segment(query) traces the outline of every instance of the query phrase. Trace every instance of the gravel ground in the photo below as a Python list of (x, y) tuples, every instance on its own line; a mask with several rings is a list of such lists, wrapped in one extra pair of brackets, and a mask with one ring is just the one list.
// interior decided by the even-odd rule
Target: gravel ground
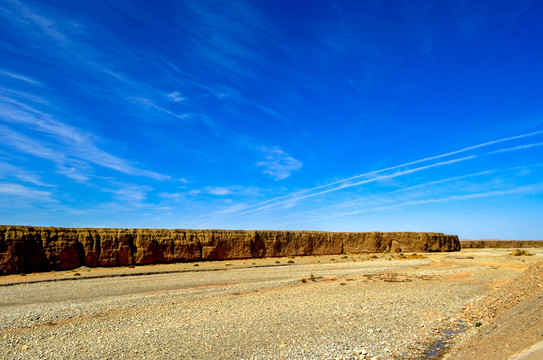
[[(77, 281), (59, 281), (17, 284), (0, 287), (0, 359), (172, 359), (414, 359), (421, 358), (431, 344), (442, 336), (442, 330), (454, 328), (458, 324), (461, 309), (496, 285), (507, 281), (541, 258), (541, 254), (525, 259), (513, 258), (503, 251), (478, 250), (451, 254), (432, 254), (422, 259), (398, 260), (386, 255), (370, 260), (358, 257), (332, 261), (330, 257), (295, 259), (296, 264), (284, 265), (288, 259), (264, 260), (271, 264), (280, 261), (277, 266), (257, 267), (240, 262), (214, 262), (209, 270), (204, 263), (198, 272), (179, 271), (137, 276), (92, 278), (93, 270)], [(41, 274), (34, 277), (40, 281), (49, 281), (59, 274), (49, 274), (50, 280)], [(28, 275), (23, 281), (32, 281), (34, 275)]]
[[(481, 326), (472, 329), (456, 339), (457, 346), (447, 357), (447, 359), (454, 360), (484, 358), (490, 360), (504, 359), (518, 353), (534, 344), (543, 341), (543, 261), (533, 265), (511, 281), (500, 286), (469, 303), (462, 311), (463, 317), (472, 321), (478, 321)], [(543, 350), (534, 358), (542, 358)]]
[(530, 297), (543, 289), (543, 262), (538, 262), (522, 273), (518, 276), (513, 281), (506, 283), (483, 296), (467, 306), (463, 311), (468, 318), (472, 320), (487, 320), (494, 317), (499, 313), (516, 305), (524, 299)]

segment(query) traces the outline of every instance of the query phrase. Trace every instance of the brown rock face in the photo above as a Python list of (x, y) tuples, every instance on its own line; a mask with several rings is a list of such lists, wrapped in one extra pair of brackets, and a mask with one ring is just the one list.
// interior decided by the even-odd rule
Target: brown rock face
[(543, 247), (543, 241), (531, 240), (526, 241), (512, 240), (461, 240), (460, 242), (462, 248), (539, 248)]
[(446, 235), (439, 233), (411, 233), (407, 232), (395, 233), (337, 233), (302, 231), (251, 231), (229, 230), (129, 229), (65, 228), (17, 226), (0, 226), (0, 274), (72, 269), (84, 265), (89, 267), (135, 265), (189, 261), (238, 259), (267, 257), (379, 252), (387, 251), (406, 252), (460, 251), (460, 243), (456, 235)]

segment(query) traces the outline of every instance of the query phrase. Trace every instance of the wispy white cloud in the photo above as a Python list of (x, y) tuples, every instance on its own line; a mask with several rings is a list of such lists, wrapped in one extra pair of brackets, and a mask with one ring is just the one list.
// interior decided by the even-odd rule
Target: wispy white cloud
[(42, 96), (36, 95), (26, 91), (20, 91), (13, 88), (0, 87), (0, 93), (3, 97), (3, 99), (10, 99), (7, 101), (13, 102), (15, 97), (19, 99), (23, 99), (23, 101), (38, 104), (45, 105), (49, 105), (49, 101)]
[(176, 91), (175, 91), (166, 95), (169, 100), (175, 102), (182, 102), (186, 100), (187, 98), (180, 93)]
[(22, 81), (33, 85), (42, 86), (42, 84), (41, 83), (26, 76), (20, 74), (7, 71), (4, 71), (0, 70), (0, 74), (10, 78)]
[[(78, 77), (63, 79), (69, 83), (85, 89), (86, 95), (98, 98), (102, 101), (115, 102), (118, 108), (145, 105), (149, 112), (154, 111), (161, 115), (167, 115), (181, 119), (187, 118), (189, 114), (179, 114), (166, 107), (158, 105), (156, 99), (164, 99), (164, 91), (154, 88), (150, 81), (135, 80), (135, 77), (126, 75), (124, 71), (128, 66), (117, 59), (141, 59), (142, 53), (137, 49), (128, 47), (123, 42), (116, 38), (117, 35), (105, 27), (99, 22), (91, 22), (89, 18), (74, 13), (72, 18), (60, 13), (55, 7), (44, 4), (35, 4), (29, 5), (16, 1), (9, 1), (4, 14), (0, 13), (0, 19), (3, 14), (7, 24), (11, 25), (11, 33), (21, 38), (21, 42), (26, 43), (22, 50), (29, 52), (28, 56), (32, 57), (37, 52), (32, 50), (38, 48), (40, 56), (39, 61), (46, 61), (70, 70), (71, 73), (84, 74), (85, 78), (97, 79), (97, 82), (90, 81), (80, 82)], [(108, 40), (99, 47), (92, 41), (85, 41), (86, 35), (90, 30)], [(150, 114), (137, 115), (141, 112), (128, 109), (136, 117), (147, 119)], [(10, 74), (33, 81), (33, 79), (9, 72)], [(129, 101), (140, 97), (142, 101)], [(181, 100), (179, 95), (174, 99)], [(93, 87), (100, 91), (92, 91)]]
[(173, 193), (163, 192), (158, 194), (159, 197), (167, 200), (178, 201), (183, 199), (188, 195), (185, 193)]
[(60, 174), (78, 182), (84, 182), (90, 180), (90, 167), (87, 162), (65, 156), (63, 152), (53, 149), (47, 144), (39, 140), (31, 138), (12, 130), (8, 127), (0, 125), (0, 142), (20, 152), (51, 161), (57, 166), (56, 173)]
[(238, 186), (236, 186), (226, 187), (218, 186), (216, 187), (207, 187), (206, 186), (205, 191), (210, 194), (220, 196), (224, 196), (233, 194), (242, 187)]
[(234, 94), (238, 95), (236, 91), (230, 87), (227, 87), (223, 85), (218, 85), (216, 84), (212, 86), (204, 84), (198, 81), (190, 81), (190, 83), (196, 87), (201, 89), (221, 100), (229, 97)]
[(5, 178), (12, 177), (24, 182), (30, 183), (39, 186), (44, 186), (48, 187), (53, 186), (42, 181), (39, 175), (31, 171), (26, 170), (17, 166), (4, 162), (0, 161), (0, 178)]
[(158, 196), (168, 199), (178, 199), (187, 195), (194, 196), (205, 194), (212, 195), (220, 197), (228, 197), (233, 195), (240, 196), (252, 196), (257, 195), (260, 189), (255, 187), (245, 187), (238, 185), (234, 185), (230, 186), (206, 186), (202, 188), (194, 189), (186, 192), (176, 193), (162, 193)]
[[(171, 118), (184, 121), (194, 127), (203, 127), (218, 137), (230, 132), (230, 125), (218, 122), (215, 116), (203, 111), (192, 112), (191, 104), (178, 105), (186, 100), (191, 88), (199, 87), (219, 99), (228, 98), (238, 90), (220, 85), (227, 83), (228, 78), (253, 75), (252, 70), (262, 62), (260, 53), (254, 50), (254, 46), (261, 46), (262, 37), (266, 40), (270, 25), (250, 3), (241, 2), (233, 3), (225, 1), (220, 7), (233, 11), (225, 11), (210, 3), (190, 1), (175, 7), (191, 14), (186, 23), (178, 28), (168, 29), (174, 32), (181, 31), (188, 35), (185, 42), (179, 43), (183, 46), (195, 43), (187, 48), (188, 64), (181, 69), (175, 64), (182, 56), (175, 60), (168, 60), (167, 56), (150, 48), (150, 53), (155, 54), (163, 60), (158, 61), (146, 52), (129, 46), (112, 31), (98, 21), (75, 13), (69, 19), (59, 13), (57, 8), (44, 4), (26, 4), (14, 0), (8, 6), (10, 15), (5, 18), (13, 33), (25, 40), (27, 51), (39, 46), (48, 62), (59, 64), (84, 78), (98, 79), (99, 86), (105, 85), (103, 91), (92, 91), (89, 87), (98, 86), (91, 83), (78, 83), (77, 77), (67, 79), (73, 85), (85, 89), (85, 95), (115, 104), (115, 109), (147, 122), (166, 121)], [(5, 101), (10, 107), (10, 121), (15, 121), (51, 135), (57, 141), (63, 142), (62, 147), (39, 138), (51, 148), (73, 158), (128, 174), (148, 177), (159, 180), (170, 179), (164, 175), (144, 169), (129, 160), (118, 157), (104, 150), (102, 138), (68, 125), (71, 121), (67, 121), (58, 113), (58, 102), (45, 111), (40, 107), (29, 107), (26, 101)], [(282, 164), (266, 164), (269, 160), (261, 162), (267, 173), (277, 179), (288, 177), (297, 164), (297, 160), (287, 156), (282, 160)], [(161, 71), (168, 83), (167, 89), (154, 87), (160, 82), (135, 76), (126, 70), (133, 70), (133, 65)], [(90, 174), (82, 175), (75, 166), (67, 166), (62, 163), (57, 172), (82, 182)], [(211, 83), (202, 79), (204, 85), (193, 80), (197, 77), (184, 67), (204, 69), (216, 75)], [(86, 40), (85, 30), (90, 28), (109, 40), (100, 47)], [(277, 110), (254, 102), (253, 106), (271, 116), (278, 118), (282, 116)], [(136, 59), (136, 64), (124, 64), (120, 59)], [(234, 102), (248, 106), (244, 96)], [(120, 10), (112, 5), (112, 11)], [(138, 63), (143, 59), (145, 64)]]
[(0, 142), (13, 148), (21, 152), (41, 158), (49, 160), (55, 163), (69, 163), (68, 159), (64, 154), (49, 147), (44, 143), (38, 140), (29, 138), (27, 136), (15, 131), (8, 127), (0, 125)]
[(5, 196), (21, 198), (27, 199), (36, 202), (56, 202), (56, 200), (52, 198), (52, 193), (48, 191), (37, 190), (20, 184), (4, 183), (0, 183), (0, 196)]
[(215, 69), (218, 78), (245, 78), (257, 76), (253, 68), (265, 62), (257, 50), (263, 41), (267, 41), (266, 35), (271, 25), (262, 15), (259, 11), (252, 7), (250, 3), (240, 2), (221, 1), (220, 4), (191, 0), (184, 3), (192, 15), (187, 17), (187, 26), (185, 30), (192, 32), (192, 36), (187, 49), (190, 53), (191, 58), (206, 64), (208, 69)]
[(271, 176), (275, 178), (275, 180), (280, 180), (288, 178), (292, 172), (298, 170), (303, 166), (302, 162), (292, 157), (277, 147), (271, 148), (263, 147), (265, 148), (260, 148), (265, 155), (265, 160), (259, 162), (255, 165), (264, 167), (263, 173)]
[(55, 21), (37, 13), (27, 6), (16, 0), (10, 0), (9, 3), (11, 2), (13, 11), (11, 19), (12, 21), (16, 21), (25, 26), (31, 25), (41, 33), (60, 43), (64, 43), (67, 39), (65, 35), (59, 30)]
[(132, 99), (134, 102), (144, 106), (147, 108), (150, 108), (155, 110), (161, 113), (166, 114), (178, 119), (182, 120), (186, 120), (190, 118), (190, 115), (187, 113), (177, 113), (168, 109), (165, 107), (158, 105), (152, 100), (148, 98), (140, 97), (136, 97)]
[(77, 182), (83, 183), (89, 181), (91, 178), (89, 174), (87, 173), (88, 171), (72, 166), (66, 166), (58, 164), (57, 163), (57, 168), (55, 172)]
[(141, 207), (150, 206), (146, 201), (150, 192), (154, 191), (154, 187), (124, 182), (112, 179), (105, 179), (109, 185), (105, 186), (93, 186), (102, 192), (113, 194), (113, 199), (134, 206)]
[(0, 96), (0, 120), (13, 124), (19, 124), (50, 135), (56, 143), (57, 147), (61, 144), (62, 150), (53, 150), (51, 146), (43, 142), (19, 133), (5, 126), (0, 127), (0, 132), (7, 135), (1, 141), (10, 146), (28, 154), (53, 161), (60, 166), (60, 173), (66, 175), (74, 172), (66, 172), (65, 164), (80, 165), (82, 161), (91, 163), (127, 174), (147, 177), (158, 180), (169, 180), (169, 176), (136, 167), (128, 161), (100, 149), (95, 143), (95, 137), (91, 134), (57, 120), (51, 115), (28, 105), (4, 96)]
[(146, 200), (148, 192), (154, 190), (151, 187), (132, 184), (123, 184), (122, 186), (114, 191), (115, 196), (117, 199), (131, 203), (140, 203)]

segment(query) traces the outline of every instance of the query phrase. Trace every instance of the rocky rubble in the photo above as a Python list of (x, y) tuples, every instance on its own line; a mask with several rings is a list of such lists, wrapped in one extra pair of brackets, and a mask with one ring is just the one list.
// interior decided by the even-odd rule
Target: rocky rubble
[(415, 252), (456, 251), (460, 249), (460, 244), (457, 236), (438, 233), (420, 233), (406, 232), (384, 233), (379, 232), (363, 233), (337, 233), (306, 231), (261, 231), (156, 229), (70, 228), (18, 226), (0, 226), (0, 274), (9, 274), (72, 269), (80, 266), (97, 267), (139, 265), (188, 261), (238, 259), (289, 256), (320, 255), (345, 253), (394, 252)]
[(530, 297), (536, 293), (543, 290), (543, 262), (537, 262), (513, 280), (501, 286), (496, 288), (470, 304), (463, 310), (464, 316), (471, 321), (485, 321), (508, 309), (513, 307), (519, 303), (524, 299)]
[[(477, 359), (483, 358), (488, 360), (517, 359), (514, 355), (541, 341), (543, 337), (543, 262), (539, 261), (515, 278), (503, 285), (498, 287), (469, 303), (461, 312), (461, 316), (465, 318), (468, 323), (476, 325), (453, 341), (456, 345), (446, 357), (447, 360)], [(528, 359), (540, 359), (543, 354), (542, 350)]]

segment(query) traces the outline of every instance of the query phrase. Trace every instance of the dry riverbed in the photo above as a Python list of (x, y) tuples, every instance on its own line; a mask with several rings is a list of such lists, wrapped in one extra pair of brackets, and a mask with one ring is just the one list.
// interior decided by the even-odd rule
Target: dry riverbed
[(536, 256), (510, 256), (507, 249), (472, 249), (460, 252), (424, 254), (422, 258), (415, 256), (405, 258), (387, 254), (365, 255), (348, 255), (207, 262), (121, 268), (78, 269), (70, 271), (0, 277), (0, 359), (172, 359), (420, 359), (439, 353), (446, 343), (433, 346), (443, 335), (443, 330), (451, 330), (461, 326), (472, 328), (474, 319), (462, 319), (462, 308), (495, 287), (505, 284), (531, 265), (543, 259), (543, 250), (530, 249)]

